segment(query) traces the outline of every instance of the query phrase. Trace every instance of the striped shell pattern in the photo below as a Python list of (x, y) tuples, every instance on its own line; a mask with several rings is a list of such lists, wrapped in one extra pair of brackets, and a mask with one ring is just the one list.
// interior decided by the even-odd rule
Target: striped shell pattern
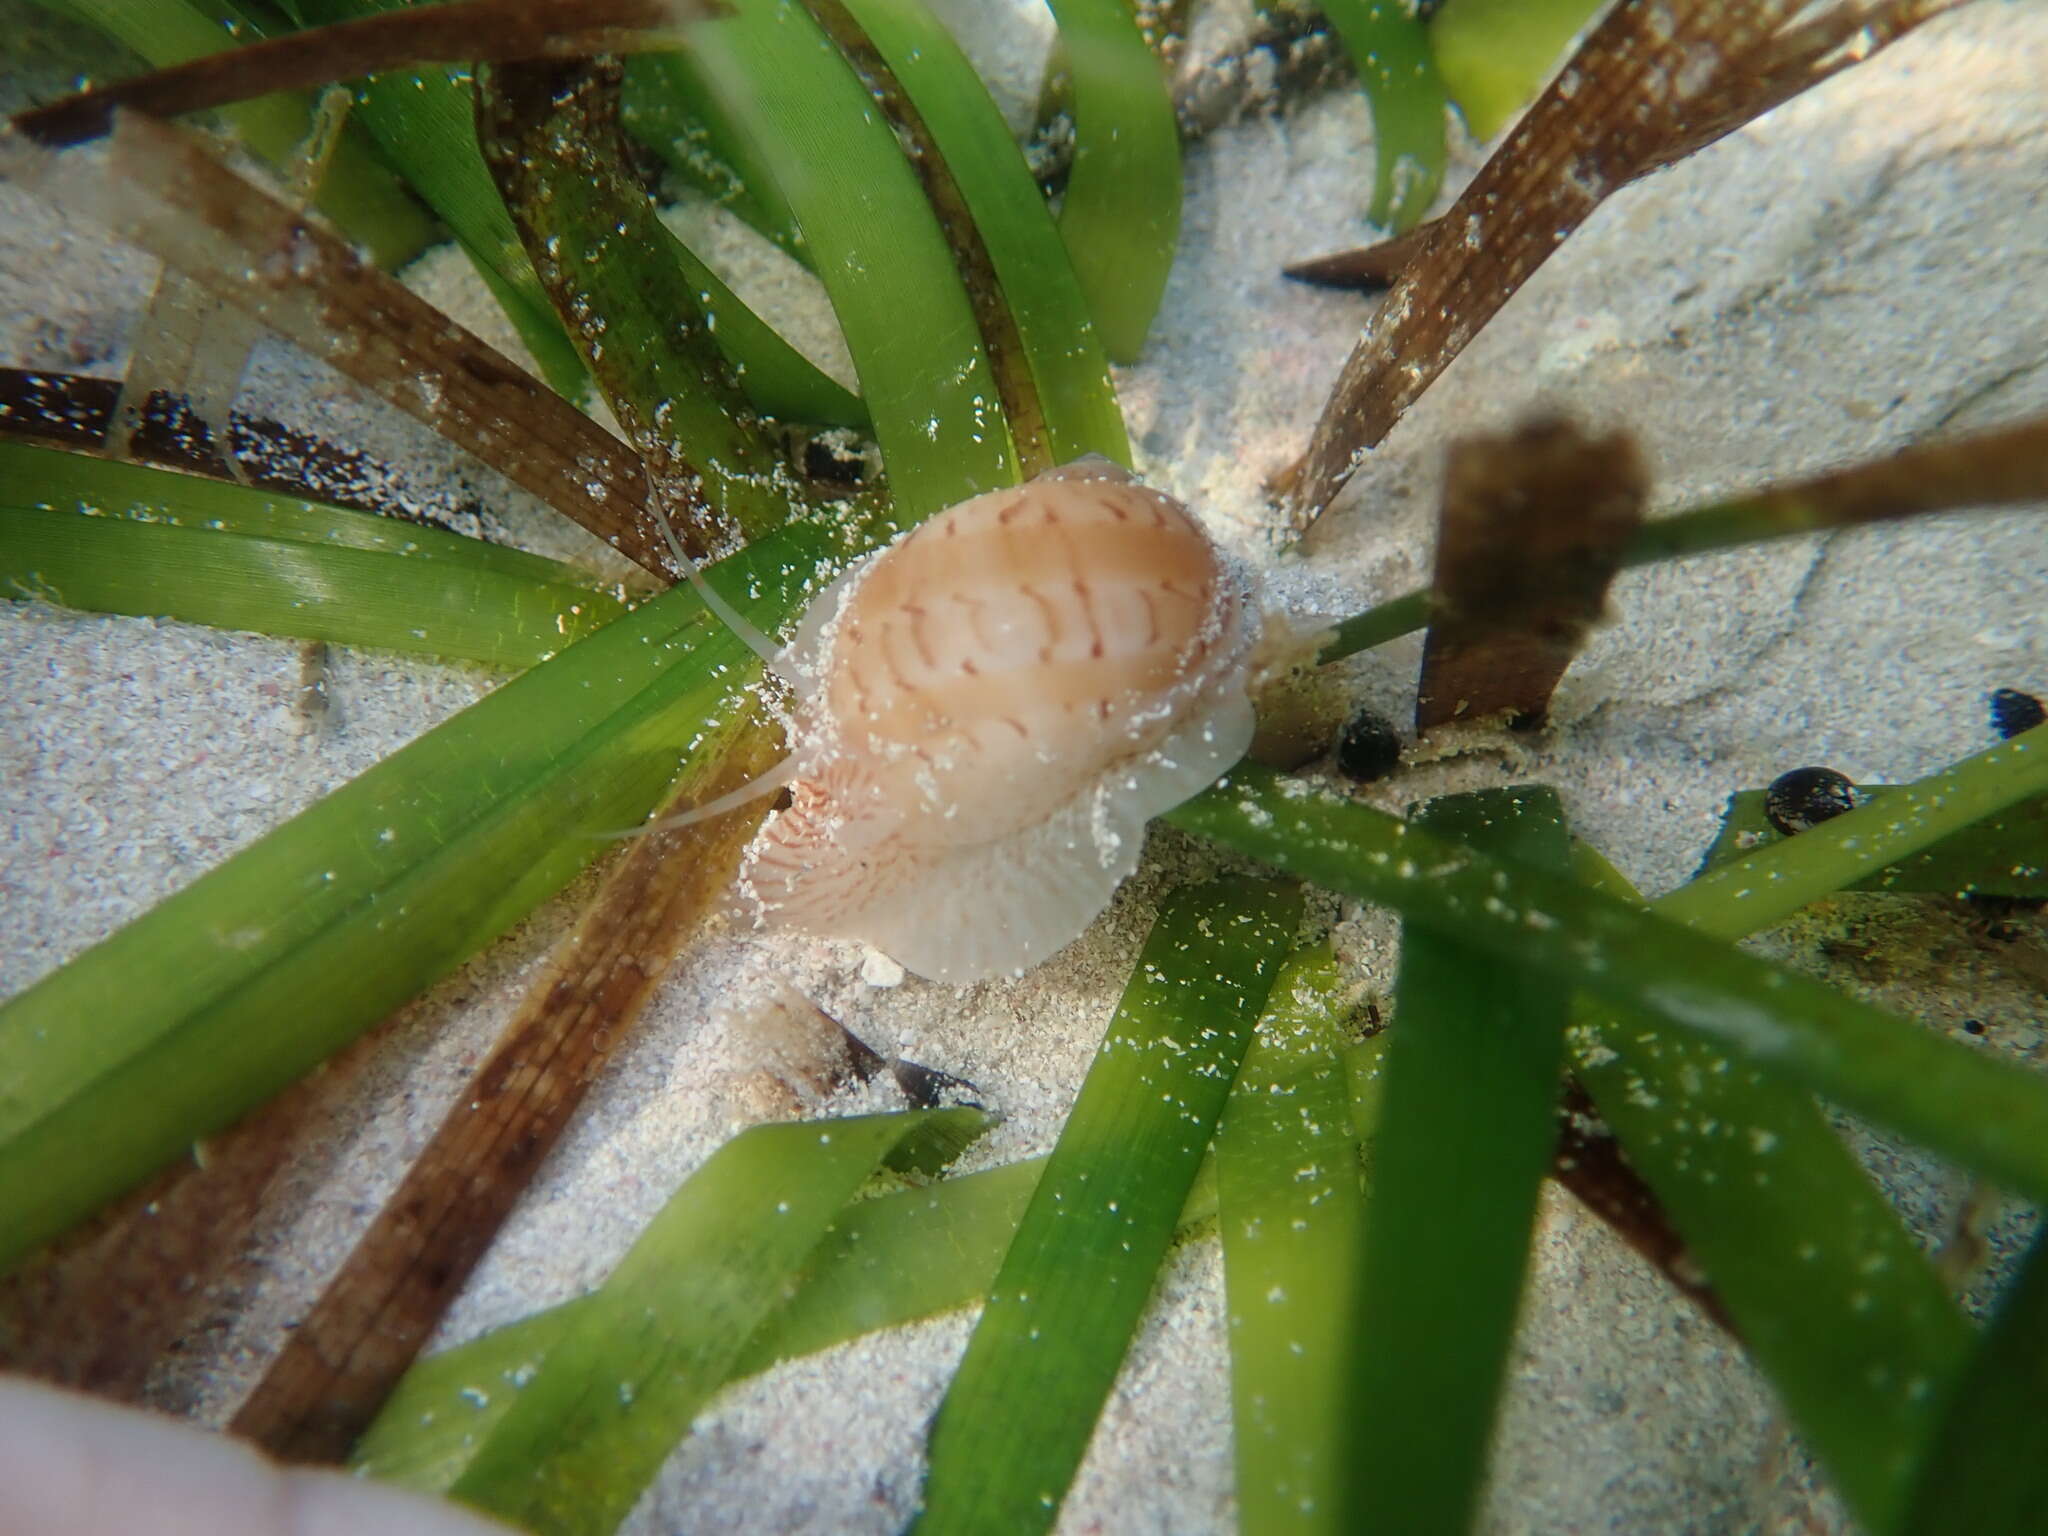
[(957, 983), (1029, 968), (1080, 934), (1137, 864), (1145, 821), (1210, 784), (1243, 753), (1254, 728), (1247, 682), (1260, 623), (1248, 582), (1180, 504), (1100, 460), (1087, 460), (937, 513), (816, 598), (782, 671), (800, 680), (793, 734), (791, 803), (769, 819), (747, 854), (741, 885), (762, 924), (865, 940), (923, 976)]

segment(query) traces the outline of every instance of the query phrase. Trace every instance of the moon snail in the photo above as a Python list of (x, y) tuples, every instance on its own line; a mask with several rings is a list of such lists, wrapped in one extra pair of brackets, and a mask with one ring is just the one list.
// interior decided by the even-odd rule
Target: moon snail
[(1215, 545), (1185, 506), (1102, 459), (1088, 458), (941, 511), (843, 575), (812, 601), (791, 644), (768, 660), (793, 689), (790, 757), (769, 775), (691, 818), (788, 785), (791, 802), (768, 819), (743, 857), (739, 894), (760, 926), (862, 940), (927, 978), (958, 984), (1031, 968), (1081, 934), (1138, 864), (1146, 821), (1204, 789), (1242, 756), (1254, 733), (1251, 687), (1260, 668), (1261, 621), (1250, 576)]

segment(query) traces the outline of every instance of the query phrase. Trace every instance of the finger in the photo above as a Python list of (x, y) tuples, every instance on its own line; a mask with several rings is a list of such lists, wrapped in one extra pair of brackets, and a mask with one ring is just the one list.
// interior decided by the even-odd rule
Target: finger
[(280, 1468), (240, 1442), (153, 1414), (110, 1405), (85, 1396), (15, 1378), (0, 1378), (0, 1536), (126, 1536), (145, 1530), (156, 1536), (350, 1536), (372, 1530), (392, 1536), (505, 1536), (505, 1529), (465, 1509), (336, 1473)]

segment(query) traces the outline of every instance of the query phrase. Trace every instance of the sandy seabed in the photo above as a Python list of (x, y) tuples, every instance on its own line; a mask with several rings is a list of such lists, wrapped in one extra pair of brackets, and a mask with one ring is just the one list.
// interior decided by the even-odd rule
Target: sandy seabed
[[(1372, 125), (1361, 98), (1341, 92), (1218, 131), (1188, 154), (1183, 245), (1145, 361), (1117, 375), (1142, 474), (1191, 503), (1291, 610), (1347, 613), (1425, 582), (1444, 443), (1549, 408), (1639, 436), (1663, 510), (2048, 408), (2048, 2), (1979, 0), (1702, 154), (1614, 197), (1528, 285), (1371, 458), (1305, 550), (1279, 555), (1259, 483), (1298, 449), (1366, 313), (1366, 301), (1284, 283), (1282, 263), (1365, 240)], [(1488, 752), (1405, 774), (1384, 803), (1517, 778), (1556, 785), (1578, 829), (1652, 895), (1692, 873), (1728, 793), (1803, 763), (1830, 763), (1860, 780), (1905, 781), (1990, 744), (1984, 693), (2002, 685), (2048, 693), (2048, 540), (2033, 509), (1809, 538), (1624, 575), (1615, 615), (1560, 690), (1556, 727), (1509, 760)], [(0, 996), (18, 991), (503, 680), (492, 672), (363, 652), (335, 656), (332, 725), (307, 736), (291, 709), (300, 661), (290, 642), (12, 603), (0, 608)], [(857, 948), (724, 933), (688, 952), (451, 1313), (439, 1341), (452, 1344), (598, 1281), (671, 1191), (754, 1112), (742, 1082), (755, 1050), (727, 1004), (788, 977), (869, 1042), (971, 1079), (1006, 1119), (962, 1167), (986, 1166), (1050, 1148), (1163, 889), (1215, 865), (1196, 843), (1156, 830), (1145, 868), (1085, 938), (1024, 979), (962, 988), (864, 983)], [(1840, 1522), (1738, 1350), (1570, 1201), (1548, 1200), (1486, 1518), (1490, 1532), (1828, 1530)], [(786, 1365), (720, 1395), (641, 1504), (630, 1531), (892, 1532), (913, 1507), (923, 1431), (973, 1322), (962, 1312)], [(365, 1085), (196, 1348), (155, 1382), (157, 1400), (221, 1422), (425, 1141), (590, 888), (585, 881), (411, 1008), (381, 1046)], [(1213, 1238), (1174, 1255), (1061, 1520), (1062, 1532), (1206, 1532), (1232, 1525), (1221, 1255)], [(0, 361), (115, 373), (154, 270), (0, 186)], [(421, 497), (476, 501), (514, 537), (554, 554), (575, 549), (532, 501), (301, 356), (266, 344), (252, 366), (242, 403), (388, 459)], [(1950, 1028), (1976, 1017), (2015, 1055), (2039, 1052), (2041, 1000), (1985, 975), (1902, 977), (1873, 995)], [(683, 212), (751, 296), (824, 359), (836, 342), (804, 282), (735, 233)], [(1901, 1146), (1862, 1136), (1871, 1164), (1921, 1231), (1938, 1233), (1960, 1182)], [(973, 42), (1012, 116), (1027, 110), (1046, 26), (1019, 8)], [(1330, 907), (1341, 952), (1384, 992), (1396, 930), (1383, 915)], [(1358, 696), (1404, 718), (1420, 650), (1411, 638), (1355, 664)], [(459, 257), (438, 252), (408, 276), (478, 330), (498, 330)]]

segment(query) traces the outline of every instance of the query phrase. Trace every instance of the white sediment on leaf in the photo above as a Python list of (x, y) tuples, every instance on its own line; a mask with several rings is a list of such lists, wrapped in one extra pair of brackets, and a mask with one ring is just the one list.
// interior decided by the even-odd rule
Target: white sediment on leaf
[[(1269, 275), (1362, 229), (1370, 111), (1344, 91), (1219, 132), (1188, 154), (1187, 233), (1146, 358), (1117, 379), (1144, 477), (1184, 500), (1295, 609), (1339, 613), (1425, 584), (1443, 442), (1512, 422), (1537, 402), (1635, 429), (1657, 469), (1660, 509), (1863, 458), (1917, 438), (2048, 406), (2038, 321), (2048, 255), (2039, 227), (2048, 7), (1966, 6), (1806, 100), (1613, 198), (1375, 451), (1307, 554), (1278, 556), (1259, 483), (1300, 446), (1366, 310), (1360, 299), (1281, 285)], [(1944, 519), (1809, 541), (1626, 573), (1593, 658), (1574, 669), (1576, 726), (1532, 743), (1524, 776), (1559, 786), (1575, 826), (1653, 895), (1690, 876), (1727, 793), (1809, 760), (1873, 781), (1911, 778), (1987, 745), (1981, 694), (2029, 683), (2048, 608), (2036, 513)], [(0, 811), (13, 831), (0, 870), (25, 896), (0, 903), (0, 991), (16, 991), (497, 684), (478, 669), (338, 649), (333, 686), (346, 723), (314, 749), (289, 728), (295, 648), (279, 640), (0, 604)], [(1046, 1152), (1087, 1069), (1161, 890), (1214, 869), (1209, 851), (1166, 834), (1090, 932), (1020, 981), (869, 988), (857, 946), (737, 929), (684, 957), (451, 1313), (439, 1348), (593, 1286), (671, 1191), (741, 1126), (719, 1085), (732, 1060), (714, 1005), (779, 970), (868, 1042), (971, 1079), (1005, 1117), (968, 1168)], [(1650, 1271), (1566, 1199), (1546, 1199), (1482, 1530), (1831, 1528), (1838, 1518), (1802, 1480), (1755, 1474), (1788, 1461), (1770, 1394)], [(911, 1518), (924, 1432), (972, 1323), (970, 1309), (792, 1362), (720, 1393), (624, 1528), (627, 1536), (686, 1529), (894, 1531)], [(225, 1419), (505, 1022), (588, 889), (577, 886), (404, 1014), (374, 1056), (372, 1086), (288, 1179), (302, 1194), (262, 1234), (257, 1283), (152, 1388), (213, 1422)], [(1154, 1528), (1223, 1536), (1234, 1511), (1220, 1259), (1213, 1239), (1185, 1244), (1170, 1262), (1062, 1515), (1061, 1530)], [(15, 187), (0, 187), (0, 348), (19, 366), (118, 373), (118, 338), (149, 292), (149, 263), (69, 233)], [(531, 540), (553, 532), (503, 481), (294, 352), (260, 348), (244, 403), (388, 457), (419, 495), (488, 508)], [(1399, 926), (1386, 912), (1324, 901), (1341, 954), (1383, 996), (1393, 974)], [(1385, 805), (1505, 780), (1495, 756), (1425, 765), (1368, 794)], [(1351, 664), (1358, 699), (1397, 719), (1412, 705), (1412, 640)], [(1887, 1146), (1874, 1175), (1932, 1222), (1954, 1179)], [(1998, 1049), (2043, 1050), (2038, 1003), (1993, 991)], [(436, 301), (473, 281), (459, 252), (429, 262)], [(1031, 59), (1010, 72), (1024, 120), (1039, 78)], [(278, 801), (249, 807), (237, 786), (275, 777)], [(943, 0), (972, 23), (987, 0)], [(1554, 346), (1596, 326), (1599, 347)]]

